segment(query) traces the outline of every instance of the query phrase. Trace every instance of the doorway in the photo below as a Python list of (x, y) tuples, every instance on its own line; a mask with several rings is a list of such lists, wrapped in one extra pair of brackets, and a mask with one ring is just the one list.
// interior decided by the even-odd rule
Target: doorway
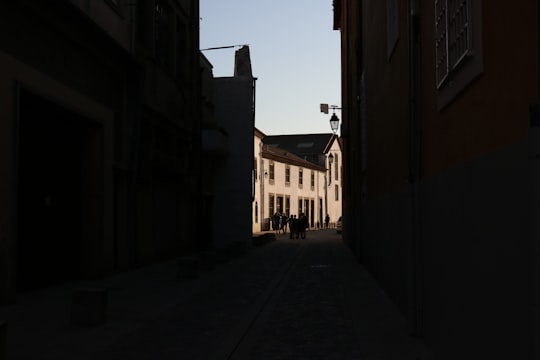
[(95, 206), (86, 203), (88, 197), (99, 198), (100, 178), (94, 162), (90, 161), (91, 157), (98, 160), (102, 157), (94, 151), (101, 148), (97, 133), (101, 133), (97, 124), (67, 109), (28, 90), (20, 89), (19, 96), (17, 180), (17, 247), (16, 272), (17, 291), (22, 292), (80, 278), (81, 272), (82, 230), (89, 221), (95, 220), (89, 209), (97, 210)]
[(310, 202), (310, 209), (309, 216), (311, 227), (314, 227), (315, 223), (314, 219), (315, 213), (314, 208), (315, 210), (315, 202), (316, 201), (312, 200)]
[(318, 217), (318, 221), (320, 228), (323, 228), (323, 199), (321, 198), (319, 198), (319, 208)]
[(281, 214), (283, 214), (284, 209), (283, 204), (284, 206), (284, 200), (283, 196), (277, 196), (277, 212)]
[[(310, 206), (310, 200), (308, 199), (304, 199), (304, 214), (308, 220), (309, 222)], [(309, 227), (313, 226), (311, 225), (313, 224), (308, 224)]]

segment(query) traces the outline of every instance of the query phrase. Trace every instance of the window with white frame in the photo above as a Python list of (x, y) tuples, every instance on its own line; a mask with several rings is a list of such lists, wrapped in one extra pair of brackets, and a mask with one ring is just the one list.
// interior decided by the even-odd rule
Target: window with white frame
[(335, 187), (335, 201), (339, 201), (339, 185), (336, 184)]
[(310, 182), (311, 190), (314, 190), (315, 188), (315, 173), (312, 169), (311, 174)]
[(435, 0), (435, 58), (436, 85), (438, 92), (438, 105), (439, 109), (445, 106), (483, 71), (481, 24), (481, 0)]
[(303, 169), (301, 168), (299, 168), (299, 183), (298, 181), (299, 187), (301, 187), (303, 186)]
[(285, 172), (285, 183), (286, 185), (290, 185), (290, 166), (288, 165), (286, 165)]

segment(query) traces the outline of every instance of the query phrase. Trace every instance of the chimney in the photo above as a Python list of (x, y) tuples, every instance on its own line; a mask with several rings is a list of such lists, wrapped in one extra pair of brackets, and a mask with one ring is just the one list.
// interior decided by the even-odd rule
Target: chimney
[(235, 66), (234, 77), (246, 77), (253, 78), (252, 72), (251, 63), (250, 59), (249, 46), (245, 45), (235, 52)]

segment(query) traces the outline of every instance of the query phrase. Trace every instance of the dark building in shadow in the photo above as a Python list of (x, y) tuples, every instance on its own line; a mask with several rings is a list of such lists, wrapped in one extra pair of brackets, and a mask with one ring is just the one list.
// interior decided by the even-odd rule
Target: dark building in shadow
[(199, 103), (198, 1), (135, 0), (59, 1), (49, 2), (22, 0), (0, 4), (0, 304), (14, 301), (17, 293), (69, 280), (99, 277), (169, 258), (193, 250), (200, 194), (199, 185), (200, 128)]
[(360, 1), (334, 0), (334, 29), (342, 32), (342, 68), (344, 168), (344, 237), (359, 259), (373, 274), (410, 321), (412, 331), (429, 345), (436, 359), (518, 358), (523, 359), (539, 358), (539, 319), (538, 314), (539, 266), (538, 127), (539, 88), (538, 3), (533, 1), (512, 5), (489, 1)]

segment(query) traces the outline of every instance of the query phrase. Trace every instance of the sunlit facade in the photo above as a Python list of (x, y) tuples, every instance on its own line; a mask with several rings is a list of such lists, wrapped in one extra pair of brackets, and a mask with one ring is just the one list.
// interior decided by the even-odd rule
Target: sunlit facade
[(270, 220), (272, 215), (277, 214), (294, 215), (298, 216), (302, 213), (307, 215), (310, 229), (323, 228), (326, 215), (330, 217), (330, 227), (334, 226), (336, 221), (341, 214), (341, 175), (342, 167), (340, 162), (341, 156), (341, 149), (336, 136), (328, 135), (326, 147), (317, 158), (321, 158), (322, 164), (309, 161), (287, 150), (264, 143), (265, 134), (256, 129), (254, 144), (254, 199), (252, 208), (253, 212), (253, 232), (272, 230), (272, 226)]

